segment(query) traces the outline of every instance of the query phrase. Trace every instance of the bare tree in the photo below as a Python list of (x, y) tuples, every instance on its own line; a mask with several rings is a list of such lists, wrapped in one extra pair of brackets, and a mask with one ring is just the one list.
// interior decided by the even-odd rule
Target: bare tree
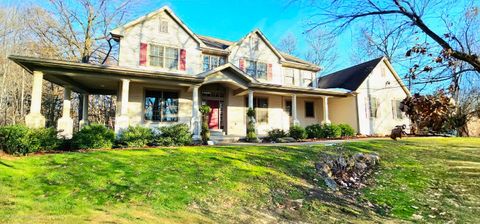
[(292, 55), (296, 55), (297, 45), (297, 40), (295, 36), (291, 33), (289, 33), (281, 39), (279, 45), (278, 43), (278, 48), (282, 51), (288, 54)]
[(322, 73), (327, 74), (332, 71), (332, 70), (336, 65), (337, 54), (336, 49), (336, 41), (334, 36), (325, 31), (318, 29), (320, 30), (315, 30), (310, 32), (306, 34), (306, 40), (308, 48), (305, 54), (305, 58), (309, 61), (317, 65), (322, 67)]
[[(90, 63), (103, 64), (108, 62), (118, 60), (114, 57), (117, 49), (116, 42), (112, 40), (109, 34), (110, 30), (114, 29), (127, 19), (136, 6), (139, 6), (136, 0), (79, 0), (73, 1), (53, 0), (49, 0), (50, 6), (48, 10), (38, 9), (36, 15), (47, 14), (51, 16), (51, 20), (45, 20), (33, 18), (30, 24), (32, 29), (44, 46), (57, 46), (61, 51), (51, 57), (64, 59), (86, 63)], [(96, 117), (108, 119), (95, 119), (96, 122), (108, 124), (112, 117), (111, 111), (115, 108), (114, 99), (110, 96), (94, 95), (91, 99), (89, 103), (92, 109), (91, 114), (93, 115), (99, 112), (105, 112), (106, 114)], [(82, 97), (78, 94), (74, 94), (77, 102), (72, 103), (77, 106), (78, 110), (74, 117), (81, 119), (82, 107), (78, 106), (82, 103)]]

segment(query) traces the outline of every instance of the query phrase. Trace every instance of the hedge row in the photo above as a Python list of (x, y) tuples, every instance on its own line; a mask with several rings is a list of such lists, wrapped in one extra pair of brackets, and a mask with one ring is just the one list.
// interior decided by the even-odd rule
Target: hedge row
[(288, 133), (280, 129), (273, 129), (268, 132), (268, 140), (277, 142), (280, 138), (289, 137), (296, 139), (294, 140), (299, 140), (309, 138), (315, 139), (322, 138), (331, 138), (350, 137), (355, 136), (355, 131), (350, 125), (346, 124), (341, 124), (337, 125), (333, 124), (322, 124), (324, 125), (317, 124), (313, 124), (315, 125), (310, 125), (305, 128), (297, 125), (290, 127)]
[(114, 131), (100, 124), (91, 124), (76, 132), (70, 140), (62, 139), (58, 139), (56, 130), (52, 128), (48, 128), (32, 129), (22, 125), (0, 126), (0, 149), (9, 154), (23, 155), (40, 151), (59, 150), (96, 149), (101, 148), (124, 147), (164, 146), (175, 146), (188, 145), (192, 144), (192, 135), (189, 130), (189, 127), (185, 124), (180, 124), (152, 129), (138, 126), (125, 129), (116, 137)]

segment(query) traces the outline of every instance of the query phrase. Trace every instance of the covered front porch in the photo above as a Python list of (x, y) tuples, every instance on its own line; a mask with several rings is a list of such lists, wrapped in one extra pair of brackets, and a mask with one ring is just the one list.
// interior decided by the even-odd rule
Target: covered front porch
[(189, 124), (195, 140), (200, 140), (201, 123), (200, 106), (205, 104), (211, 107), (212, 111), (209, 115), (209, 127), (222, 135), (245, 136), (247, 120), (246, 114), (247, 108), (253, 108), (257, 111), (256, 124), (258, 136), (266, 135), (269, 130), (276, 128), (288, 130), (291, 125), (298, 125), (305, 126), (318, 123), (330, 123), (332, 110), (329, 106), (331, 102), (340, 101), (353, 95), (342, 91), (307, 87), (289, 87), (258, 82), (230, 63), (207, 72), (194, 76), (127, 68), (115, 66), (104, 66), (18, 56), (10, 56), (11, 59), (33, 74), (32, 100), (29, 114), (25, 118), (27, 126), (37, 128), (45, 126), (45, 119), (41, 113), (42, 84), (44, 79), (64, 87), (63, 113), (57, 124), (60, 137), (71, 138), (73, 131), (73, 120), (71, 116), (71, 95), (72, 91), (82, 94), (83, 104), (79, 105), (84, 110), (78, 125), (81, 127), (88, 123), (88, 99), (91, 94), (117, 95), (115, 122), (114, 126), (117, 133), (129, 126), (140, 125), (150, 127), (155, 127), (181, 123)]

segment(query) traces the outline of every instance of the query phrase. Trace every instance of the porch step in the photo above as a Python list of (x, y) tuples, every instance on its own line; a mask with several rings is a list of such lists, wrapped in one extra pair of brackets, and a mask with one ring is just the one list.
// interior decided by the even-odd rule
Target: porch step
[(221, 129), (211, 129), (210, 132), (211, 136), (224, 136), (225, 134), (225, 132)]
[(210, 138), (215, 144), (219, 144), (232, 143), (239, 141), (240, 137), (241, 136), (227, 135), (211, 135)]

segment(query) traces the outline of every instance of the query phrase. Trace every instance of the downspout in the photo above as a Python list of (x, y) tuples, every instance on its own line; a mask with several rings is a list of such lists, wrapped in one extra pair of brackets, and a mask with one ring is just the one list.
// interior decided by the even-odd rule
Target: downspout
[(360, 120), (359, 105), (358, 98), (358, 94), (356, 94), (355, 97), (355, 103), (357, 119), (357, 134), (361, 134)]

